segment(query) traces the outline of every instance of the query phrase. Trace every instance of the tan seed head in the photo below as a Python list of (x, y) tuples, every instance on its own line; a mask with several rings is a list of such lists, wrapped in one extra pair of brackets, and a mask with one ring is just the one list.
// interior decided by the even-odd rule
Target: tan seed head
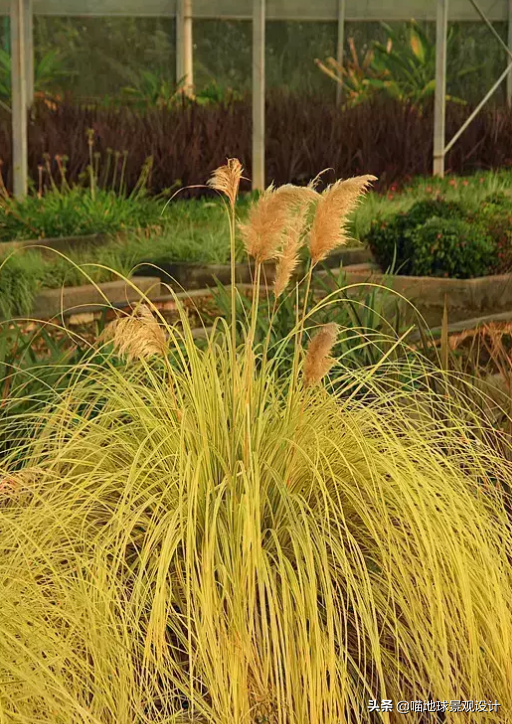
[(337, 339), (339, 329), (337, 324), (331, 323), (321, 328), (309, 343), (304, 364), (303, 374), (305, 386), (308, 387), (319, 383), (329, 372), (335, 362), (330, 356), (333, 347)]
[(316, 211), (311, 230), (309, 245), (312, 262), (314, 265), (326, 258), (331, 251), (347, 242), (348, 238), (346, 228), (349, 215), (355, 208), (363, 195), (376, 177), (369, 175), (365, 175), (337, 182), (328, 187), (321, 195), (316, 207)]
[(103, 341), (111, 340), (117, 353), (131, 360), (148, 358), (154, 355), (164, 355), (167, 347), (165, 333), (147, 306), (142, 304), (130, 315), (115, 320), (106, 327), (102, 335)]
[(237, 199), (239, 189), (240, 181), (242, 177), (243, 169), (241, 164), (238, 159), (228, 159), (226, 165), (220, 167), (214, 171), (208, 182), (210, 187), (224, 194), (228, 199), (232, 207), (234, 207)]
[(286, 232), (294, 223), (294, 217), (300, 216), (308, 205), (319, 196), (311, 187), (299, 187), (288, 184), (277, 188), (270, 186), (251, 209), (246, 223), (239, 224), (239, 228), (247, 253), (261, 263), (278, 257), (281, 248), (286, 239)]

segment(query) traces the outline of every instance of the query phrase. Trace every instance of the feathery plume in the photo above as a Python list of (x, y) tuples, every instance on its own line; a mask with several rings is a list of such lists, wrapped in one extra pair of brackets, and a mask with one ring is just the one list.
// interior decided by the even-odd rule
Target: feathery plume
[(331, 251), (347, 242), (347, 232), (346, 227), (349, 214), (353, 211), (362, 195), (376, 178), (371, 175), (364, 175), (337, 182), (328, 187), (321, 195), (317, 205), (310, 236), (309, 245), (312, 262), (314, 265), (326, 258)]
[(238, 159), (231, 158), (227, 160), (227, 163), (214, 171), (207, 183), (210, 187), (224, 194), (228, 199), (232, 207), (234, 207), (237, 199), (240, 182), (242, 177), (243, 169), (241, 164)]
[(287, 286), (299, 262), (300, 237), (294, 229), (291, 233), (281, 253), (276, 267), (274, 282), (274, 293), (276, 298), (279, 298)]
[(149, 358), (153, 355), (164, 355), (166, 351), (166, 334), (147, 306), (142, 304), (131, 315), (116, 319), (106, 327), (101, 337), (105, 341), (112, 341), (116, 352), (121, 356), (126, 356), (128, 360)]
[(336, 361), (329, 356), (337, 339), (339, 329), (337, 324), (331, 323), (324, 326), (312, 339), (309, 343), (304, 364), (303, 376), (306, 387), (319, 383), (330, 370)]
[(274, 282), (274, 292), (276, 299), (283, 293), (300, 261), (299, 252), (303, 242), (303, 233), (308, 206), (306, 203), (299, 210), (296, 216), (290, 219), (289, 226), (286, 233), (286, 239), (283, 249), (279, 252), (276, 266)]
[(239, 228), (247, 253), (261, 263), (278, 257), (280, 248), (283, 243), (287, 229), (293, 224), (294, 214), (300, 214), (303, 209), (319, 196), (312, 187), (299, 187), (288, 184), (275, 189), (273, 185), (266, 189), (258, 201), (251, 209), (246, 223), (239, 224)]

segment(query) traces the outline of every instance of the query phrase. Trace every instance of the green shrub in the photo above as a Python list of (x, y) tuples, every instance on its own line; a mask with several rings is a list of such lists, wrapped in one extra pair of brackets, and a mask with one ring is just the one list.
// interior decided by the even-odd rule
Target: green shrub
[(412, 247), (411, 272), (413, 276), (440, 276), (464, 279), (482, 276), (489, 272), (491, 261), (496, 249), (495, 241), (488, 235), (485, 228), (479, 225), (473, 225), (463, 219), (430, 218), (421, 226), (417, 227), (411, 236)]
[(433, 217), (443, 219), (460, 218), (464, 216), (463, 210), (457, 203), (445, 201), (441, 199), (428, 199), (415, 203), (407, 212), (397, 214), (388, 220), (378, 220), (372, 224), (366, 238), (371, 250), (380, 266), (385, 270), (393, 266), (399, 274), (413, 274), (414, 243), (413, 239), (415, 231)]
[(467, 214), (459, 204), (438, 198), (416, 202), (408, 212), (397, 214), (387, 221), (379, 220), (372, 225), (366, 239), (377, 261), (384, 270), (393, 267), (396, 273), (415, 276), (440, 276), (458, 278), (470, 278), (487, 274), (493, 271), (498, 252), (503, 255), (499, 259), (501, 266), (512, 261), (512, 253), (506, 256), (505, 247), (510, 248), (511, 215), (509, 198), (503, 193), (496, 193), (486, 199), (472, 215)]
[(492, 272), (496, 274), (509, 273), (512, 269), (512, 199), (504, 193), (496, 193), (486, 199), (471, 217), (474, 222), (485, 226), (489, 234), (495, 242), (495, 252), (491, 262)]

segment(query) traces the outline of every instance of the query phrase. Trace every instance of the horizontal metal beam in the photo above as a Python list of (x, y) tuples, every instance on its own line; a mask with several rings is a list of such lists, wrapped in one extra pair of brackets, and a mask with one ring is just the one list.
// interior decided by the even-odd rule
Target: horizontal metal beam
[[(175, 17), (177, 0), (34, 0), (34, 14), (54, 16), (106, 16)], [(411, 19), (436, 21), (436, 0), (346, 0), (346, 21), (407, 20)], [(339, 1), (334, 0), (267, 0), (266, 20), (286, 20), (337, 21), (339, 14)], [(252, 0), (194, 0), (194, 19), (240, 19), (250, 21), (252, 17)], [(509, 0), (481, 0), (480, 5), (482, 11), (491, 22), (507, 21), (509, 16)], [(480, 18), (468, 0), (450, 0), (449, 21), (475, 21)], [(9, 13), (9, 0), (0, 0), (0, 15)]]

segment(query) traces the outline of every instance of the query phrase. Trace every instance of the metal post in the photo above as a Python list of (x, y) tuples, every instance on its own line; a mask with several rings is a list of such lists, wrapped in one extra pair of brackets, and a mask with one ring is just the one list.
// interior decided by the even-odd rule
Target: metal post
[[(336, 59), (339, 66), (342, 66), (344, 57), (345, 23), (346, 7), (346, 0), (338, 0), (338, 12), (337, 45), (337, 50)], [(336, 101), (337, 105), (341, 105), (342, 99), (342, 86), (340, 82), (336, 86)]]
[(436, 67), (435, 90), (434, 127), (434, 147), (433, 170), (434, 175), (444, 177), (445, 137), (446, 96), (447, 39), (448, 19), (448, 0), (437, 0), (436, 41)]
[(265, 186), (265, 0), (253, 0), (253, 68), (252, 91), (252, 114), (253, 118), (252, 141), (252, 190), (263, 190)]
[[(508, 48), (511, 53), (512, 51), (512, 0), (508, 0)], [(507, 77), (506, 96), (507, 100), (507, 104), (509, 107), (512, 106), (512, 75), (510, 72)], [(507, 60), (509, 65), (512, 63), (512, 58), (511, 60), (510, 55)]]
[(32, 106), (34, 99), (34, 56), (33, 33), (33, 0), (24, 0), (25, 4), (24, 26), (25, 38), (25, 52), (26, 74), (26, 91), (27, 107)]
[(191, 96), (193, 93), (193, 27), (192, 0), (178, 0), (177, 4), (176, 25), (176, 83), (182, 83), (182, 90), (186, 96)]
[(12, 121), (13, 151), (12, 155), (13, 163), (13, 190), (16, 198), (23, 198), (27, 193), (27, 105), (26, 82), (25, 41), (25, 0), (11, 0), (10, 10), (11, 28), (12, 112)]

